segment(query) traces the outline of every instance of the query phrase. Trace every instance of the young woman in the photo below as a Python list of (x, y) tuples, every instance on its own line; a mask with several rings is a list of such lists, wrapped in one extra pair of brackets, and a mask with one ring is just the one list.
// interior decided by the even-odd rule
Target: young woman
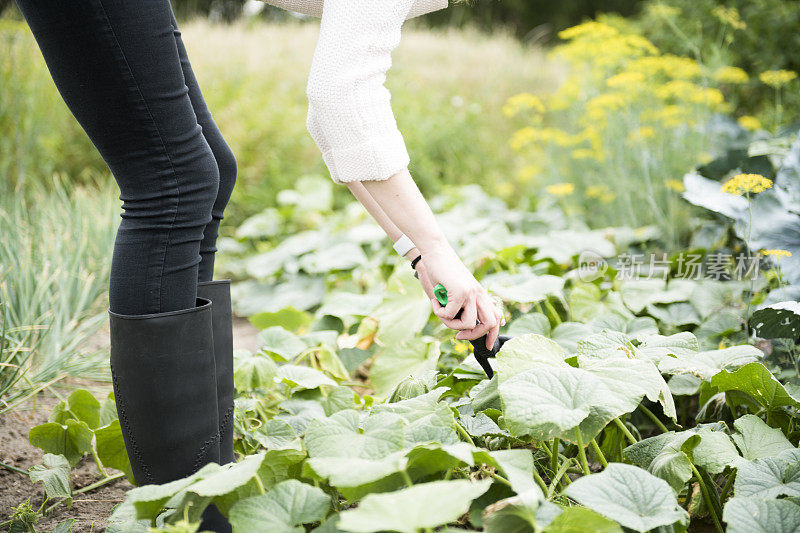
[[(168, 0), (17, 0), (64, 100), (107, 163), (120, 187), (123, 211), (113, 254), (110, 286), (111, 366), (117, 409), (134, 476), (138, 484), (163, 483), (189, 475), (208, 462), (226, 463), (234, 460), (232, 428), (233, 391), (230, 295), (228, 280), (212, 281), (217, 230), (236, 178), (236, 162), (208, 110), (193, 73)], [(384, 80), (405, 18), (446, 6), (446, 0), (324, 0), (284, 0), (275, 0), (276, 5), (322, 15), (321, 31), (308, 83), (308, 126), (336, 183), (345, 183), (393, 239), (400, 253), (416, 261), (417, 272), (437, 316), (462, 339), (475, 339), (487, 333), (487, 347), (494, 343), (502, 318), (485, 291), (452, 250), (407, 169), (409, 158), (393, 117)], [(213, 506), (206, 510), (201, 530), (231, 531), (225, 519)], [(447, 287), (450, 303), (442, 308), (432, 295), (435, 282)]]

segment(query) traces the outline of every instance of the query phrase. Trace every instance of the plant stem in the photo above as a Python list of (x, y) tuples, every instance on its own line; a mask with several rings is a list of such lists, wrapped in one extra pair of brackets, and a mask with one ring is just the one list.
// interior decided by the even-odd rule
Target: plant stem
[(413, 486), (413, 482), (407, 470), (405, 470), (405, 469), (401, 471), (402, 476), (407, 486), (409, 487)]
[(489, 476), (498, 481), (510, 487), (511, 487), (511, 484), (509, 480), (498, 474), (493, 472), (485, 471)]
[[(94, 483), (77, 490), (72, 491), (72, 496), (76, 495), (86, 493), (112, 482), (125, 476), (125, 473), (121, 472), (116, 474), (108, 476)], [(66, 498), (60, 500), (44, 510), (42, 514), (46, 515), (66, 501), (72, 498)]]
[(660, 429), (662, 433), (666, 433), (669, 431), (667, 428), (650, 409), (646, 407), (642, 404), (640, 404), (639, 409)]
[(455, 424), (457, 432), (467, 441), (473, 446), (476, 446), (475, 443), (471, 437), (462, 425), (461, 425), (457, 420)]
[(28, 476), (30, 474), (29, 473), (23, 470), (8, 464), (1, 462), (0, 463), (0, 467), (2, 467), (14, 472), (24, 475)]
[(551, 470), (554, 476), (557, 471), (558, 471), (559, 467), (559, 463), (558, 459), (559, 453), (559, 448), (560, 438), (554, 438), (553, 441), (551, 457)]
[(578, 449), (578, 454), (583, 472), (587, 476), (591, 474), (586, 456), (581, 434), (579, 429), (576, 428), (576, 437)]
[(720, 498), (720, 502), (724, 504), (725, 500), (727, 497), (732, 487), (736, 477), (737, 471), (738, 470), (734, 470), (729, 476), (722, 490)]
[(542, 494), (547, 494), (548, 490), (548, 488), (542, 477), (541, 477), (536, 468), (535, 463), (534, 465), (533, 472), (533, 476), (535, 480), (544, 493)]
[(259, 475), (256, 475), (255, 478), (260, 494), (262, 495), (266, 494), (266, 490), (261, 479)]
[(566, 484), (569, 484), (570, 482), (569, 478), (564, 476), (568, 469), (571, 465), (573, 461), (572, 459), (568, 459), (562, 464), (558, 472), (555, 473), (550, 485), (546, 494), (548, 500), (551, 499), (555, 491), (555, 489), (559, 484), (561, 482), (562, 478), (566, 479)]
[(561, 325), (562, 321), (559, 315), (549, 299), (544, 299), (545, 306), (552, 315), (552, 317), (556, 325)]
[(638, 442), (637, 440), (631, 433), (622, 421), (618, 418), (614, 418), (613, 420), (617, 426), (622, 432), (627, 439), (628, 439), (631, 444), (634, 444)]
[(598, 458), (598, 460), (603, 467), (604, 468), (608, 466), (608, 463), (603, 453), (595, 439), (593, 438), (590, 443), (594, 451)]
[(724, 529), (723, 529), (711, 500), (711, 497), (707, 487), (695, 465), (690, 463), (693, 472), (696, 477), (702, 493), (705, 503), (717, 529), (718, 533), (724, 533)]

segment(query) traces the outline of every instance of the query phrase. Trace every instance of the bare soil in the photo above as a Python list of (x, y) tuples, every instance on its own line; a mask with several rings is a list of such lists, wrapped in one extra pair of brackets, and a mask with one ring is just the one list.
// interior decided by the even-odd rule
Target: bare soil
[[(32, 467), (41, 463), (44, 452), (28, 443), (28, 432), (31, 427), (47, 422), (51, 410), (58, 402), (58, 397), (46, 390), (10, 412), (0, 416), (0, 462), (27, 472)], [(126, 492), (134, 487), (123, 477), (88, 493), (77, 495), (71, 507), (64, 504), (60, 505), (38, 521), (35, 526), (37, 531), (52, 531), (57, 524), (71, 518), (76, 519), (71, 530), (75, 533), (106, 531), (108, 517), (114, 506), (123, 501)], [(27, 475), (0, 466), (0, 523), (5, 522), (13, 513), (13, 508), (29, 499), (32, 508), (39, 509), (44, 495), (41, 483), (33, 484)], [(79, 489), (98, 481), (101, 477), (91, 456), (86, 456), (72, 469), (71, 478), (73, 489)], [(258, 345), (258, 330), (245, 319), (234, 318), (234, 348), (256, 349)], [(58, 385), (58, 393), (65, 397), (78, 388), (85, 388), (99, 398), (105, 398), (111, 389), (110, 383), (70, 379)], [(96, 349), (108, 346), (108, 330), (104, 329), (86, 343)], [(110, 473), (117, 473), (112, 469), (108, 469)]]

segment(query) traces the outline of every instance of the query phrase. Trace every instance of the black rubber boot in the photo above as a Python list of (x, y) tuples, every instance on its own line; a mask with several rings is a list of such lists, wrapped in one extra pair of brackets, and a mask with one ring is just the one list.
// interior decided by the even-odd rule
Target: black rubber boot
[[(219, 462), (219, 429), (212, 326), (212, 302), (198, 297), (195, 308), (164, 313), (144, 315), (120, 315), (110, 311), (111, 368), (117, 409), (126, 447), (137, 484), (161, 484), (188, 476), (209, 462)], [(204, 514), (204, 528), (219, 532), (230, 531), (230, 526), (215, 507), (210, 506)], [(214, 519), (222, 525), (209, 527), (205, 523)]]
[(233, 447), (233, 421), (234, 399), (232, 313), (231, 305), (230, 280), (217, 280), (198, 283), (198, 296), (212, 301), (212, 323), (216, 372), (218, 415), (220, 427), (220, 464), (234, 462), (235, 458)]

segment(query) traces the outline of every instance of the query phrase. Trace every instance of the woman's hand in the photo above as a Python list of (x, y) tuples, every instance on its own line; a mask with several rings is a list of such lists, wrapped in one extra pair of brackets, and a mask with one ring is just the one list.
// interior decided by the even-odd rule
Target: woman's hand
[[(431, 300), (433, 311), (448, 328), (460, 330), (455, 339), (464, 340), (474, 340), (486, 334), (486, 349), (491, 349), (499, 334), (499, 327), (505, 323), (502, 314), (486, 291), (468, 270), (451, 247), (442, 247), (442, 249), (431, 251), (423, 256), (416, 266), (424, 290)], [(433, 286), (439, 282), (447, 289), (448, 305), (443, 308), (433, 294)], [(455, 318), (460, 310), (462, 315)]]

